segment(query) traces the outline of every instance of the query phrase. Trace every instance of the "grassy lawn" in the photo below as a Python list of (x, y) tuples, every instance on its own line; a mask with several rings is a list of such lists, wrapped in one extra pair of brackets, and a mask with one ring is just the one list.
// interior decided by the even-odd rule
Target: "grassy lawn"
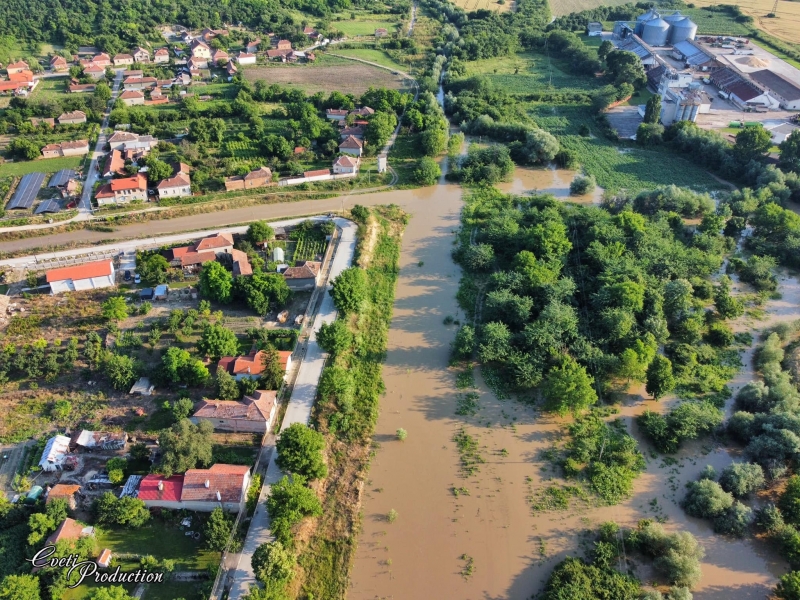
[(646, 104), (648, 101), (654, 94), (646, 88), (634, 92), (634, 95), (624, 104), (631, 106), (637, 106)]
[(393, 33), (400, 23), (381, 20), (362, 20), (358, 19), (354, 20), (340, 21), (331, 23), (331, 26), (341, 31), (348, 36), (363, 36), (367, 35), (372, 36), (376, 28), (385, 28), (389, 34)]
[(173, 600), (180, 598), (187, 600), (191, 600), (201, 597), (199, 588), (203, 583), (193, 582), (166, 581), (162, 583), (147, 585), (146, 590), (143, 596), (143, 600)]
[(62, 157), (59, 158), (7, 163), (0, 165), (0, 177), (9, 176), (20, 176), (34, 172), (41, 172), (52, 173), (65, 168), (76, 169), (81, 167), (84, 157)]
[(69, 78), (66, 74), (64, 77), (52, 78), (41, 78), (36, 88), (31, 94), (31, 98), (37, 101), (54, 100), (66, 94), (66, 88)]
[(337, 54), (369, 61), (390, 68), (405, 71), (406, 67), (396, 62), (382, 50), (366, 48), (354, 48), (352, 49), (334, 49), (333, 52)]
[[(124, 553), (144, 555), (152, 555), (159, 560), (172, 559), (176, 562), (175, 570), (204, 570), (220, 561), (220, 553), (207, 550), (202, 546), (202, 541), (196, 542), (175, 526), (156, 519), (140, 529), (118, 529), (114, 530), (104, 529), (96, 532), (98, 548), (109, 548), (114, 553)], [(193, 527), (197, 526), (196, 516), (193, 520)]]
[[(109, 584), (96, 584), (87, 580), (87, 582), (73, 589), (67, 589), (61, 597), (61, 600), (83, 600), (89, 597), (89, 594), (102, 587), (109, 587)], [(128, 592), (132, 594), (136, 587), (136, 584), (121, 584)]]
[(602, 80), (585, 77), (577, 77), (569, 71), (568, 66), (555, 59), (549, 59), (543, 54), (531, 52), (523, 52), (511, 56), (480, 60), (467, 63), (467, 76), (483, 75), (498, 87), (510, 93), (526, 93), (548, 89), (564, 93), (589, 91), (602, 85)]

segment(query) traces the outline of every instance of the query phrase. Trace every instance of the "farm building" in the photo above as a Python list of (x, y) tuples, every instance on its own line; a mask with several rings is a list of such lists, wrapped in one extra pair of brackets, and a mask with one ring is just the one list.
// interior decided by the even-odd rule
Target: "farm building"
[(245, 432), (265, 433), (270, 429), (276, 412), (277, 404), (277, 393), (273, 391), (257, 390), (251, 396), (246, 396), (239, 402), (235, 401), (203, 400), (197, 407), (192, 417), (192, 421), (196, 423), (204, 420), (210, 422), (217, 431), (228, 431), (236, 433)]
[(229, 512), (237, 512), (243, 507), (250, 478), (249, 466), (216, 464), (208, 469), (190, 469), (183, 475), (174, 475), (168, 478), (155, 474), (148, 475), (141, 480), (138, 491), (138, 498), (151, 508), (156, 507), (172, 509), (183, 509), (204, 512), (210, 512), (218, 507)]
[(158, 144), (158, 139), (149, 135), (141, 135), (134, 133), (122, 131), (115, 131), (108, 140), (109, 150), (149, 150)]
[(77, 506), (77, 502), (75, 496), (81, 489), (81, 485), (71, 484), (63, 484), (59, 483), (52, 487), (47, 494), (46, 505), (55, 500), (65, 500), (70, 510), (76, 510)]
[(296, 264), (294, 267), (290, 267), (283, 272), (283, 275), (289, 288), (295, 291), (301, 291), (313, 289), (317, 285), (321, 268), (321, 263), (317, 261), (305, 261)]
[(729, 96), (731, 102), (739, 108), (743, 109), (749, 106), (756, 105), (768, 106), (774, 102), (765, 91), (753, 82), (744, 78), (742, 75), (729, 68), (725, 67), (714, 71), (710, 74), (710, 79), (712, 83)]
[(115, 272), (113, 262), (109, 259), (68, 267), (53, 269), (46, 272), (46, 280), (50, 285), (52, 294), (56, 294), (71, 291), (81, 291), (109, 287), (113, 287), (115, 283)]
[(787, 110), (800, 110), (800, 86), (779, 74), (769, 70), (765, 69), (751, 73), (749, 77), (762, 86), (774, 96), (780, 102), (780, 106)]
[(237, 62), (241, 65), (249, 65), (256, 64), (257, 58), (255, 54), (246, 53), (244, 52), (240, 52), (237, 57)]
[(261, 167), (242, 176), (235, 176), (226, 178), (225, 183), (226, 191), (264, 187), (272, 185), (272, 171), (267, 167)]
[(637, 55), (641, 61), (643, 65), (648, 66), (655, 65), (656, 63), (655, 53), (652, 48), (636, 35), (634, 34), (620, 41), (617, 46), (618, 50), (628, 51)]
[(714, 54), (702, 48), (698, 43), (691, 40), (685, 40), (674, 44), (672, 52), (673, 58), (683, 61), (687, 67), (699, 68), (712, 66), (716, 61)]
[(603, 25), (599, 22), (589, 22), (587, 25), (587, 35), (592, 37), (601, 35), (603, 30)]
[(666, 126), (678, 121), (687, 121), (696, 122), (698, 114), (702, 114), (710, 112), (711, 102), (707, 94), (701, 89), (688, 89), (666, 88), (662, 95), (662, 101), (661, 122)]
[(79, 156), (89, 154), (89, 145), (88, 140), (78, 140), (76, 141), (67, 141), (53, 144), (49, 144), (43, 147), (41, 151), (43, 158), (52, 158), (72, 156)]
[(38, 464), (43, 471), (51, 472), (61, 470), (67, 459), (69, 451), (70, 438), (62, 435), (55, 435), (47, 441), (41, 458)]
[(87, 430), (83, 430), (72, 435), (70, 443), (70, 448), (75, 448), (80, 447), (86, 449), (100, 448), (106, 450), (113, 450), (123, 448), (127, 442), (128, 438), (127, 433), (123, 432), (116, 433), (114, 432), (103, 432)]

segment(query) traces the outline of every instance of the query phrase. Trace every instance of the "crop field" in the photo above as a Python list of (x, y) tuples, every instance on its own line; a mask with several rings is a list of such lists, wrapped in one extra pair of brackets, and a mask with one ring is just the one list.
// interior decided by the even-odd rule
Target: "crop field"
[(407, 67), (400, 64), (382, 50), (371, 48), (349, 48), (347, 49), (337, 48), (333, 51), (336, 55), (356, 58), (372, 62), (390, 68), (398, 70), (406, 71)]
[(41, 78), (36, 88), (32, 93), (30, 97), (37, 101), (43, 101), (57, 99), (67, 93), (66, 90), (67, 83), (69, 82), (69, 76), (64, 77), (48, 78)]
[(361, 96), (369, 87), (381, 87), (389, 89), (406, 89), (406, 84), (401, 76), (393, 75), (384, 69), (357, 62), (326, 57), (326, 60), (310, 65), (285, 65), (277, 63), (244, 69), (244, 77), (251, 81), (261, 79), (284, 86), (300, 88), (309, 93), (339, 91)]
[(551, 13), (556, 17), (591, 9), (601, 6), (615, 6), (625, 4), (631, 0), (550, 0), (550, 5)]
[(514, 7), (514, 0), (505, 0), (501, 2), (497, 0), (453, 0), (454, 4), (468, 11), (473, 11), (481, 9), (500, 11), (512, 10)]
[(542, 104), (533, 104), (530, 113), (539, 126), (557, 136), (562, 146), (577, 153), (579, 161), (587, 173), (594, 175), (599, 186), (612, 192), (624, 189), (633, 194), (643, 190), (671, 184), (688, 187), (698, 191), (709, 191), (726, 187), (704, 170), (675, 154), (644, 149), (628, 144), (617, 145), (600, 136), (584, 137), (578, 135), (579, 126), (585, 124), (594, 130), (588, 107), (580, 105), (566, 106), (557, 106)]
[(304, 237), (298, 240), (293, 253), (293, 260), (298, 261), (309, 260), (311, 261), (316, 260), (317, 256), (323, 254), (325, 247), (325, 242), (311, 237)]
[[(779, 0), (775, 19), (766, 17), (773, 10), (774, 0), (735, 0), (728, 3), (738, 6), (744, 13), (753, 17), (760, 29), (787, 41), (796, 43), (800, 42), (799, 30), (800, 32), (800, 2)], [(704, 6), (718, 4), (713, 0), (698, 0), (694, 2), (699, 6)]]
[(397, 21), (391, 21), (385, 20), (386, 16), (379, 15), (375, 15), (376, 19), (374, 20), (357, 18), (356, 20), (349, 20), (335, 21), (331, 23), (332, 27), (341, 31), (349, 37), (356, 36), (373, 36), (376, 28), (386, 28), (389, 34), (393, 33), (397, 28), (400, 23)]
[(62, 169), (79, 169), (83, 162), (83, 157), (63, 157), (59, 158), (47, 159), (30, 161), (12, 162), (5, 163), (0, 165), (0, 177), (11, 176), (19, 176), (34, 172), (40, 172), (53, 173)]
[(244, 159), (257, 157), (259, 153), (256, 143), (250, 140), (246, 141), (236, 140), (234, 141), (225, 142), (225, 147), (227, 151), (232, 157), (239, 158), (244, 158)]
[(499, 88), (511, 93), (521, 94), (548, 89), (553, 89), (563, 93), (589, 91), (602, 85), (602, 81), (584, 77), (576, 77), (568, 72), (566, 66), (562, 69), (562, 63), (555, 59), (549, 59), (544, 54), (528, 52), (510, 56), (483, 60), (467, 63), (469, 76), (483, 75)]

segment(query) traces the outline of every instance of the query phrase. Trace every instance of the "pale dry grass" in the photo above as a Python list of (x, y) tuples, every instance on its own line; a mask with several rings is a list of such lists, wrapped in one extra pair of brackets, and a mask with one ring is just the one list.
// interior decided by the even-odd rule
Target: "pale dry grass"
[[(776, 18), (769, 18), (765, 16), (773, 10), (774, 0), (737, 0), (729, 3), (739, 6), (742, 12), (754, 18), (758, 27), (768, 33), (789, 42), (800, 43), (800, 2), (779, 1)], [(720, 4), (715, 0), (696, 0), (695, 4), (699, 7)]]
[(245, 69), (244, 74), (245, 78), (252, 81), (262, 79), (268, 82), (302, 89), (310, 94), (320, 91), (326, 92), (339, 91), (360, 96), (370, 87), (394, 89), (406, 89), (402, 76), (393, 75), (390, 71), (361, 63), (349, 61), (344, 64), (338, 63), (322, 65), (284, 65), (274, 64)]
[(607, 6), (623, 5), (631, 0), (550, 0), (550, 8), (553, 15), (557, 17), (567, 15), (574, 12), (578, 12), (591, 9), (596, 8), (602, 5)]
[(515, 4), (514, 0), (506, 0), (504, 4), (500, 4), (495, 0), (453, 0), (454, 4), (468, 11), (473, 11), (483, 9), (498, 11), (502, 11), (513, 10)]

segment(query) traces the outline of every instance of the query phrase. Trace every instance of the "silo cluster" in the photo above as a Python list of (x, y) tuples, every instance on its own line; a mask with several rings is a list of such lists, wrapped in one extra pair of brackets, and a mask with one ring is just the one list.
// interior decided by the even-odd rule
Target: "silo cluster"
[(663, 17), (656, 11), (652, 9), (636, 18), (635, 33), (641, 37), (644, 42), (652, 46), (665, 46), (669, 44), (673, 45), (682, 41), (694, 39), (697, 32), (697, 25), (688, 18), (677, 11), (670, 15)]

